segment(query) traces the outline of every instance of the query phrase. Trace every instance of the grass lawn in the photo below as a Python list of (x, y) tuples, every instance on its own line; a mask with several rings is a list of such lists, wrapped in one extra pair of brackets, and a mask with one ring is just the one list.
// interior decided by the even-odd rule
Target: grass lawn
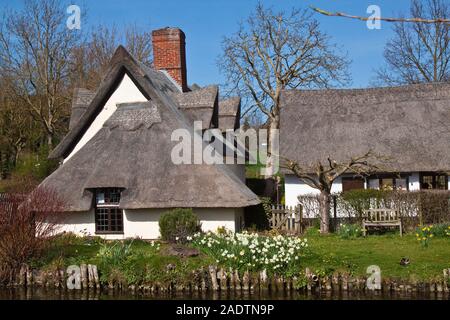
[[(371, 265), (379, 265), (383, 277), (408, 279), (413, 280), (427, 280), (442, 276), (442, 270), (450, 267), (450, 238), (431, 238), (428, 248), (423, 248), (413, 234), (407, 234), (402, 237), (394, 234), (382, 235), (371, 235), (366, 238), (342, 239), (336, 235), (323, 236), (309, 231), (307, 237), (309, 246), (306, 252), (301, 255), (299, 272), (303, 272), (306, 267), (319, 274), (323, 273), (330, 274), (336, 271), (344, 271), (351, 272), (356, 275), (366, 275), (366, 268)], [(106, 260), (100, 253), (105, 242), (97, 238), (63, 238), (56, 239), (51, 247), (42, 258), (34, 262), (32, 266), (45, 269), (55, 267), (65, 268), (72, 264), (79, 265), (83, 263), (97, 264), (101, 273), (121, 278), (127, 283), (138, 283), (143, 280), (152, 281), (161, 281), (176, 280), (180, 282), (189, 281), (192, 275), (192, 271), (216, 263), (214, 258), (203, 253), (196, 257), (184, 258), (167, 254), (168, 245), (153, 246), (148, 242), (136, 239), (131, 242), (131, 254), (126, 259), (113, 257)], [(400, 260), (404, 257), (410, 258), (409, 266), (400, 266)], [(174, 265), (173, 271), (166, 268), (170, 264)]]
[[(335, 235), (322, 236), (318, 235), (311, 235), (307, 236), (310, 246), (310, 252), (304, 256), (303, 264), (313, 269), (339, 269), (347, 267), (359, 275), (364, 275), (368, 266), (377, 265), (381, 268), (382, 276), (404, 278), (428, 279), (441, 276), (444, 268), (450, 268), (450, 238), (434, 238), (430, 240), (429, 246), (425, 248), (420, 245), (413, 234), (407, 234), (402, 237), (395, 234), (388, 235), (371, 235), (365, 238), (342, 239)], [(400, 260), (404, 257), (410, 258), (410, 264), (406, 266), (400, 265)]]

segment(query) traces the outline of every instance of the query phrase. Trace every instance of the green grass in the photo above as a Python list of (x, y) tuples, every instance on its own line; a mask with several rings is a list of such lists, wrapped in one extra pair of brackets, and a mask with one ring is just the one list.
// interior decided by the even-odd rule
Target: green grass
[[(66, 268), (70, 265), (90, 264), (94, 264), (98, 266), (102, 283), (107, 281), (113, 278), (116, 281), (121, 281), (126, 284), (134, 284), (157, 281), (173, 281), (180, 283), (191, 280), (191, 272), (198, 269), (202, 266), (207, 266), (213, 263), (212, 259), (202, 254), (196, 257), (184, 258), (166, 254), (165, 252), (169, 245), (162, 243), (158, 249), (149, 242), (137, 239), (135, 240), (126, 240), (125, 244), (117, 241), (105, 241), (98, 238), (82, 238), (71, 236), (67, 238), (61, 237), (56, 237), (52, 244), (41, 258), (31, 263), (32, 267), (45, 269), (60, 268)], [(120, 256), (113, 258), (106, 258), (101, 255), (102, 249), (116, 245), (120, 246), (131, 242), (131, 247), (130, 254), (126, 256)], [(169, 264), (175, 267), (170, 270), (166, 269)]]
[[(309, 267), (313, 270), (329, 269), (328, 271), (344, 269), (352, 271), (358, 275), (365, 275), (367, 267), (371, 265), (379, 265), (383, 276), (406, 279), (411, 278), (427, 280), (442, 275), (444, 268), (450, 268), (450, 238), (432, 238), (428, 248), (423, 248), (418, 242), (413, 234), (407, 234), (402, 237), (396, 234), (384, 235), (371, 235), (365, 238), (347, 239), (342, 239), (336, 235), (329, 235), (325, 236), (312, 234), (308, 236), (311, 251), (303, 257), (303, 266)], [(406, 266), (400, 265), (400, 260), (404, 257), (410, 258), (410, 264)]]
[[(397, 234), (371, 235), (365, 238), (343, 239), (334, 234), (324, 236), (320, 235), (312, 229), (306, 236), (309, 244), (308, 250), (301, 256), (299, 273), (304, 271), (307, 266), (314, 272), (330, 274), (336, 271), (342, 271), (349, 272), (355, 275), (366, 275), (367, 266), (378, 265), (381, 269), (382, 277), (421, 280), (429, 280), (442, 276), (442, 270), (450, 267), (450, 237), (431, 239), (428, 247), (424, 248), (417, 241), (414, 234), (407, 234), (401, 237)], [(131, 247), (131, 255), (121, 260), (121, 258), (116, 265), (98, 254), (106, 243), (110, 246), (116, 242), (109, 242), (96, 238), (61, 237), (55, 239), (43, 257), (33, 262), (32, 267), (47, 269), (57, 267), (65, 268), (72, 264), (90, 263), (98, 266), (104, 282), (112, 278), (121, 280), (125, 283), (132, 284), (159, 281), (173, 281), (180, 283), (191, 280), (192, 276), (192, 271), (215, 263), (215, 259), (203, 253), (196, 257), (182, 258), (166, 254), (167, 244), (161, 244), (159, 251), (148, 242), (140, 240), (133, 240)], [(405, 257), (409, 258), (411, 263), (407, 266), (400, 265), (400, 260)], [(167, 267), (170, 263), (176, 267), (172, 270), (168, 271)]]

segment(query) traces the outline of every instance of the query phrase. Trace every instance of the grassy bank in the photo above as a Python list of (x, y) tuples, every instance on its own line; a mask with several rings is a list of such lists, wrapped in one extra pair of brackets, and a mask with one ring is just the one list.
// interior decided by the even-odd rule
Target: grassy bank
[[(384, 277), (396, 277), (405, 279), (414, 278), (427, 280), (442, 275), (443, 268), (450, 268), (450, 238), (434, 238), (426, 249), (421, 246), (414, 235), (408, 234), (402, 237), (395, 235), (373, 235), (365, 238), (347, 239), (342, 239), (335, 235), (324, 236), (316, 235), (308, 236), (312, 251), (303, 259), (303, 264), (314, 269), (349, 269), (357, 275), (364, 275), (368, 266), (378, 264)], [(400, 265), (400, 260), (405, 257), (410, 259), (410, 263), (405, 266)]]
[[(313, 272), (324, 275), (339, 271), (348, 272), (356, 276), (365, 275), (367, 267), (371, 265), (379, 265), (383, 277), (416, 280), (430, 280), (442, 275), (442, 269), (450, 267), (450, 238), (434, 238), (426, 248), (422, 247), (413, 235), (409, 234), (403, 237), (396, 235), (373, 235), (366, 238), (343, 239), (335, 235), (322, 236), (311, 231), (308, 236), (308, 246), (296, 252), (299, 257), (279, 269), (280, 274), (292, 275), (301, 274), (308, 266)], [(55, 239), (43, 258), (33, 263), (35, 268), (51, 269), (57, 267), (64, 268), (72, 264), (90, 263), (99, 266), (102, 282), (117, 281), (126, 285), (153, 282), (162, 282), (171, 280), (180, 283), (191, 280), (193, 270), (213, 264), (228, 268), (232, 262), (218, 259), (221, 249), (208, 247), (206, 240), (202, 246), (198, 240), (196, 246), (200, 252), (196, 257), (182, 257), (173, 255), (170, 244), (137, 240), (130, 240), (123, 242), (107, 242), (98, 238), (80, 238), (68, 236)], [(261, 266), (242, 264), (236, 268), (244, 269), (248, 268), (257, 270)], [(228, 253), (233, 252), (239, 257), (240, 247), (228, 248)], [(409, 258), (410, 264), (402, 267), (400, 260), (405, 257)], [(216, 246), (225, 246), (222, 242)], [(193, 247), (193, 242), (186, 247)], [(283, 261), (278, 262), (281, 266)]]

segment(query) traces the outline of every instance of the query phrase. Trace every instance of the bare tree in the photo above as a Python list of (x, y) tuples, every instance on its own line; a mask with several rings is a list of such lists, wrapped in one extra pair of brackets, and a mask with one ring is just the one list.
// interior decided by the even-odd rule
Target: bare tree
[(82, 87), (93, 90), (97, 88), (104, 74), (109, 66), (109, 63), (117, 47), (122, 43), (135, 58), (146, 65), (151, 67), (152, 61), (152, 46), (151, 33), (150, 29), (146, 30), (140, 28), (136, 25), (128, 25), (120, 32), (116, 26), (107, 27), (103, 25), (99, 25), (93, 29), (87, 41), (73, 50), (72, 64), (73, 76), (72, 81), (75, 87)]
[[(400, 84), (410, 84), (426, 82), (435, 82), (448, 81), (450, 78), (450, 25), (442, 22), (428, 23), (416, 22), (412, 23), (396, 22), (394, 25), (394, 37), (385, 45), (384, 56), (387, 66), (377, 71), (377, 77), (380, 81), (391, 85)], [(441, 0), (431, 0), (423, 1), (413, 0), (411, 3), (411, 15), (416, 18), (441, 19), (446, 19), (450, 17), (450, 5)]]
[(14, 80), (10, 89), (16, 99), (21, 101), (33, 118), (40, 123), (47, 136), (47, 143), (50, 149), (52, 147), (54, 138), (58, 131), (64, 124), (64, 120), (67, 116), (69, 103), (67, 91), (68, 84), (69, 60), (71, 49), (77, 45), (78, 40), (77, 33), (67, 28), (65, 24), (65, 8), (57, 0), (46, 0), (42, 1), (28, 0), (21, 11), (11, 11), (4, 15), (0, 23), (0, 72)]
[(349, 173), (359, 176), (365, 176), (376, 171), (387, 171), (379, 166), (388, 159), (380, 156), (370, 150), (364, 154), (352, 157), (345, 161), (337, 161), (328, 156), (326, 162), (318, 161), (314, 164), (309, 166), (304, 166), (293, 160), (287, 159), (283, 159), (281, 167), (288, 169), (297, 177), (309, 186), (320, 191), (319, 201), (320, 205), (319, 209), (321, 222), (320, 227), (321, 234), (329, 233), (330, 229), (331, 190), (334, 181), (344, 174)]
[[(312, 11), (294, 9), (290, 12), (275, 12), (258, 4), (255, 11), (245, 22), (240, 24), (238, 31), (230, 37), (225, 37), (223, 41), (223, 53), (219, 58), (219, 65), (226, 78), (230, 93), (235, 93), (246, 99), (246, 104), (243, 117), (256, 110), (266, 115), (271, 132), (279, 128), (280, 114), (280, 98), (282, 90), (290, 88), (302, 88), (325, 87), (347, 83), (349, 77), (347, 72), (348, 62), (345, 57), (336, 53), (336, 46), (332, 45), (328, 36), (320, 30), (318, 22), (311, 17)], [(269, 146), (273, 143), (269, 134)]]

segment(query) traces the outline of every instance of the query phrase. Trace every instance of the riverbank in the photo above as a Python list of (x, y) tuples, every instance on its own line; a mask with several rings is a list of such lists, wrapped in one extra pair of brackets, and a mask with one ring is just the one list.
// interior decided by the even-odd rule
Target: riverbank
[[(383, 277), (390, 277), (406, 280), (412, 278), (419, 281), (426, 280), (431, 280), (442, 275), (442, 270), (450, 267), (450, 237), (432, 239), (427, 247), (422, 247), (412, 233), (401, 237), (395, 234), (381, 235), (372, 235), (365, 238), (343, 239), (333, 234), (325, 236), (317, 234), (314, 230), (305, 235), (308, 241), (308, 247), (299, 253), (299, 260), (291, 263), (301, 271), (310, 268), (314, 273), (325, 274), (331, 274), (336, 271), (349, 273), (355, 276), (367, 275), (366, 270), (369, 265), (376, 265), (380, 267)], [(137, 239), (126, 241), (124, 247), (95, 237), (78, 237), (67, 235), (55, 239), (42, 258), (32, 263), (31, 267), (40, 269), (65, 268), (70, 265), (93, 264), (101, 268), (103, 262), (118, 266), (124, 260), (128, 260), (125, 268), (153, 271), (155, 280), (162, 280), (167, 277), (157, 278), (167, 272), (167, 266), (175, 266), (171, 272), (172, 280), (177, 275), (183, 277), (183, 273), (187, 274), (201, 267), (206, 267), (217, 262), (212, 252), (205, 250), (199, 250), (198, 255), (191, 255), (185, 256), (182, 252), (178, 254), (171, 249), (172, 245), (160, 242), (149, 242)], [(401, 265), (402, 258), (408, 258), (409, 264)], [(108, 252), (112, 257), (108, 259), (107, 249), (112, 247), (114, 252)], [(129, 252), (123, 252), (127, 246)], [(192, 247), (189, 243), (186, 247)]]
[[(268, 234), (229, 234), (197, 234), (184, 244), (174, 244), (157, 241), (144, 241), (136, 238), (123, 241), (106, 241), (97, 237), (77, 237), (71, 234), (60, 235), (51, 240), (51, 244), (40, 258), (21, 268), (20, 272), (10, 284), (18, 290), (25, 288), (28, 295), (33, 295), (34, 290), (58, 291), (63, 296), (79, 291), (83, 294), (99, 296), (108, 295), (155, 298), (173, 295), (189, 296), (218, 295), (241, 295), (253, 298), (271, 296), (285, 297), (299, 294), (303, 298), (327, 295), (341, 299), (350, 298), (358, 294), (369, 297), (375, 291), (386, 297), (396, 295), (432, 296), (438, 294), (447, 299), (450, 288), (450, 237), (436, 237), (429, 240), (426, 247), (421, 245), (414, 234), (408, 234), (403, 237), (393, 234), (346, 238), (335, 234), (322, 236), (313, 228), (303, 237), (299, 238)], [(370, 270), (381, 271), (372, 281), (379, 281), (379, 285), (374, 287), (368, 285), (368, 267), (376, 265)], [(72, 270), (79, 270), (79, 287), (74, 289), (67, 285), (69, 277), (74, 275)], [(72, 284), (76, 283), (76, 277), (72, 277)]]
[[(253, 290), (286, 291), (298, 290), (317, 291), (331, 291), (334, 286), (340, 292), (362, 291), (366, 290), (367, 267), (374, 265), (380, 267), (382, 284), (386, 292), (410, 291), (415, 292), (447, 292), (449, 287), (448, 272), (450, 265), (450, 238), (435, 238), (430, 241), (428, 247), (422, 247), (411, 233), (400, 238), (397, 234), (373, 235), (363, 238), (343, 239), (336, 235), (321, 236), (313, 229), (306, 234), (307, 239), (290, 240), (282, 237), (248, 235), (240, 238), (241, 244), (232, 237), (228, 237), (230, 242), (221, 242), (222, 236), (204, 236), (184, 245), (179, 245), (134, 239), (123, 242), (108, 242), (96, 237), (76, 237), (72, 235), (59, 236), (54, 239), (51, 246), (40, 259), (32, 262), (29, 266), (38, 280), (37, 286), (54, 286), (54, 278), (49, 285), (45, 283), (47, 276), (42, 281), (42, 274), (59, 275), (59, 282), (62, 287), (67, 276), (60, 275), (71, 265), (97, 265), (99, 277), (98, 282), (101, 287), (146, 293), (178, 291), (187, 292), (208, 290), (212, 291), (234, 289), (245, 291)], [(280, 262), (269, 262), (266, 272), (262, 272), (262, 266), (257, 264), (259, 255), (250, 253), (262, 249), (267, 251), (264, 247), (246, 250), (241, 248), (253, 248), (252, 243), (258, 241), (274, 252), (266, 254), (271, 261), (280, 260)], [(283, 248), (282, 241), (293, 242)], [(274, 249), (275, 243), (279, 243), (280, 247)], [(284, 257), (279, 252), (285, 252)], [(290, 260), (286, 263), (288, 255)]]

